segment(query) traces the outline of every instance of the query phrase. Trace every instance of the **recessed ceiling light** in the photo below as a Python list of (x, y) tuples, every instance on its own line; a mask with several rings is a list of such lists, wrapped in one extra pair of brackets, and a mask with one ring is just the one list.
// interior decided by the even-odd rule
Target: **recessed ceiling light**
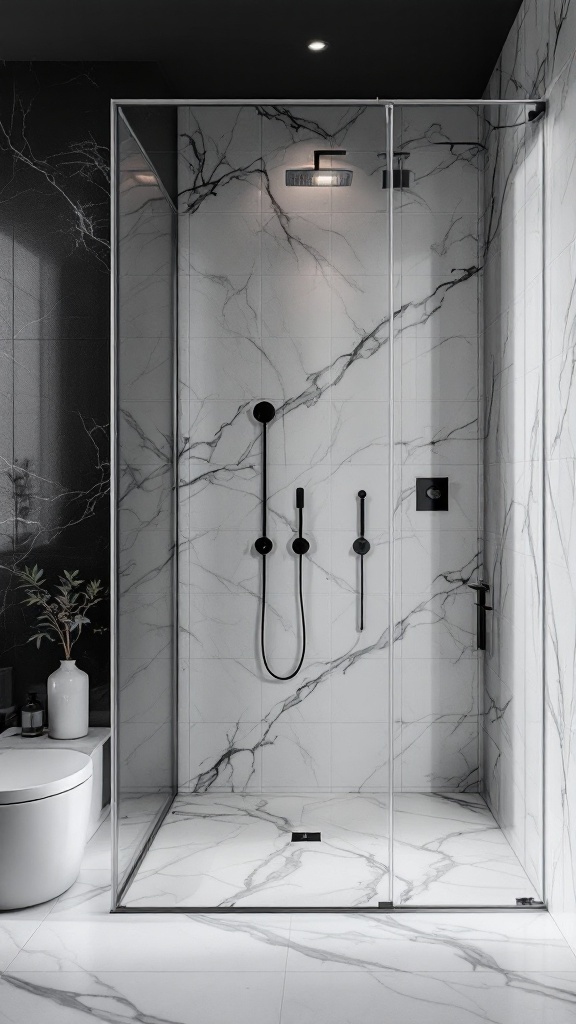
[(319, 40), (314, 40), (308, 43), (308, 49), (315, 52), (318, 52), (326, 49), (328, 45), (325, 41)]

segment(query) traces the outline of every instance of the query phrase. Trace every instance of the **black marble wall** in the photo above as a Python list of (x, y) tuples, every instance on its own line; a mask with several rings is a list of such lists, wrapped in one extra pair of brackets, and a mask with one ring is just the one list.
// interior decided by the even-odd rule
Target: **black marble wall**
[[(43, 690), (47, 676), (58, 664), (59, 652), (54, 643), (39, 648), (29, 642), (29, 617), (22, 607), (13, 569), (37, 563), (50, 577), (65, 569), (79, 569), (83, 577), (109, 580), (109, 113), (111, 97), (164, 96), (170, 91), (154, 64), (4, 64), (0, 71), (0, 666), (13, 666), (17, 704), (28, 689)], [(91, 721), (106, 722), (109, 714), (109, 634), (85, 633), (74, 653), (91, 678)], [(103, 605), (94, 617), (99, 626), (108, 627), (109, 606)]]

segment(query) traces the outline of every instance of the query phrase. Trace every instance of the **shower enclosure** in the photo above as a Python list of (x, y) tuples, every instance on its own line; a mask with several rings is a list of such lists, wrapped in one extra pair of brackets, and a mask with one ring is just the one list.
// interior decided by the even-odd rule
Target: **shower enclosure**
[(487, 100), (480, 102), (182, 102), (177, 105), (177, 194), (168, 194), (159, 148), (145, 147), (136, 122), (166, 104), (113, 104), (113, 418), (117, 440), (113, 481), (115, 616), (113, 633), (115, 714), (114, 909), (207, 910), (537, 906), (543, 903), (543, 691), (542, 602), (543, 152), (545, 115), (536, 103)]

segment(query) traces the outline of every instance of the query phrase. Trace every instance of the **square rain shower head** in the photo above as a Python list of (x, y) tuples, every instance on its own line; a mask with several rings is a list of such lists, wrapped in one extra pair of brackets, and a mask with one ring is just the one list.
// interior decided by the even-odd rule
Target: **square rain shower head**
[(353, 174), (352, 170), (341, 168), (320, 168), (320, 156), (346, 155), (346, 151), (334, 150), (315, 150), (314, 155), (314, 166), (310, 168), (290, 169), (286, 170), (286, 185), (304, 187), (328, 187), (351, 186)]

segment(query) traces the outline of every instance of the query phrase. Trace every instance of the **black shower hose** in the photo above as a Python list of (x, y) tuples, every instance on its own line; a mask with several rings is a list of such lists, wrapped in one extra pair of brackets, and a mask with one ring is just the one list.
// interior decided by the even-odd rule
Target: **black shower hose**
[(266, 603), (266, 555), (262, 555), (262, 589), (261, 612), (261, 626), (260, 635), (262, 659), (267, 672), (275, 679), (281, 681), (291, 680), (299, 673), (304, 660), (306, 649), (306, 624), (303, 594), (303, 554), (298, 555), (299, 560), (298, 573), (298, 585), (300, 614), (302, 633), (302, 651), (297, 666), (290, 674), (283, 676), (279, 675), (272, 670), (267, 659), (265, 647), (265, 625)]
[[(275, 679), (279, 681), (287, 681), (293, 679), (299, 672), (302, 666), (306, 651), (306, 623), (303, 593), (303, 554), (298, 552), (298, 585), (300, 616), (302, 635), (302, 650), (297, 666), (290, 674), (282, 676), (272, 670), (267, 660), (265, 645), (265, 623), (267, 596), (267, 584), (266, 557), (268, 552), (264, 550), (262, 554), (262, 577), (261, 610), (260, 643), (263, 663), (268, 673)], [(262, 537), (266, 539), (267, 517), (267, 435), (266, 422), (262, 422)], [(299, 527), (300, 539), (302, 536), (302, 507), (299, 507)]]

